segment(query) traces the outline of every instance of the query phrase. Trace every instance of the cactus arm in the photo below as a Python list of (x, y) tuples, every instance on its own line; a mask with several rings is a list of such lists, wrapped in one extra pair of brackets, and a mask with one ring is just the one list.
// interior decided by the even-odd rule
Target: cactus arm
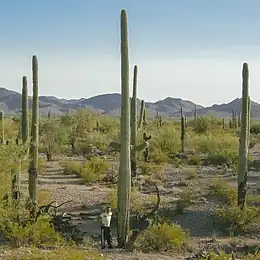
[(138, 130), (137, 130), (138, 132), (141, 128), (142, 130), (144, 116), (145, 104), (144, 100), (142, 100), (141, 102), (140, 117), (139, 115)]

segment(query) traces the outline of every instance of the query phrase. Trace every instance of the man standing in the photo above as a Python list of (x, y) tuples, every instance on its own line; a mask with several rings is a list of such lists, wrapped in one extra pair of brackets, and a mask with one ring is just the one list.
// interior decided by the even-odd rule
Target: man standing
[(111, 207), (107, 207), (106, 211), (100, 214), (101, 220), (101, 248), (104, 249), (105, 249), (105, 241), (107, 241), (108, 247), (109, 248), (113, 248), (112, 242), (111, 229), (110, 227), (111, 221), (112, 212)]

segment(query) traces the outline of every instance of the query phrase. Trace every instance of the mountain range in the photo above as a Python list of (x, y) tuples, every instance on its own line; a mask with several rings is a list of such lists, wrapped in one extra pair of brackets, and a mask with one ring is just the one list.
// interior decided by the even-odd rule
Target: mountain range
[[(90, 98), (72, 99), (62, 99), (52, 96), (40, 96), (39, 99), (40, 114), (47, 114), (50, 110), (51, 114), (61, 115), (67, 112), (67, 111), (72, 112), (82, 108), (87, 108), (94, 111), (113, 116), (120, 116), (120, 111), (121, 95), (117, 93), (112, 93), (108, 94), (104, 94), (95, 96)], [(196, 106), (198, 115), (213, 115), (220, 118), (224, 118), (231, 117), (233, 110), (236, 110), (238, 114), (241, 110), (241, 99), (237, 98), (230, 102), (225, 104), (215, 104), (209, 107), (204, 107), (191, 101), (178, 98), (166, 97), (168, 98), (154, 102), (146, 102), (147, 117), (153, 118), (157, 112), (164, 117), (171, 117), (175, 118), (180, 116), (180, 109), (182, 106), (184, 115), (188, 117), (193, 116), (195, 106)], [(19, 115), (21, 112), (21, 104), (22, 98), (20, 93), (0, 87), (0, 109), (4, 111), (8, 115)], [(251, 111), (253, 119), (260, 119), (260, 104), (259, 104), (251, 100)], [(31, 107), (32, 100), (30, 96), (29, 99), (29, 107)], [(138, 99), (138, 109), (139, 111), (141, 101)]]

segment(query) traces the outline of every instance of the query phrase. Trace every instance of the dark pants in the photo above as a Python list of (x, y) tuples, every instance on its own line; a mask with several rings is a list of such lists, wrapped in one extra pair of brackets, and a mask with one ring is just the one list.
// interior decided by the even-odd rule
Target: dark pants
[(113, 247), (112, 242), (111, 230), (110, 227), (101, 226), (101, 247), (104, 248), (105, 248), (105, 241), (107, 241), (108, 247), (111, 248)]

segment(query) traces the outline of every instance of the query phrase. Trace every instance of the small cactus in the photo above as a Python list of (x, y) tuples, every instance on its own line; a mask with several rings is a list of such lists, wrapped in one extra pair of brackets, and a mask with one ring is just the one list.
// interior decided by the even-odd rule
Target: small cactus
[(4, 134), (4, 111), (0, 110), (0, 143), (3, 144), (5, 143)]

